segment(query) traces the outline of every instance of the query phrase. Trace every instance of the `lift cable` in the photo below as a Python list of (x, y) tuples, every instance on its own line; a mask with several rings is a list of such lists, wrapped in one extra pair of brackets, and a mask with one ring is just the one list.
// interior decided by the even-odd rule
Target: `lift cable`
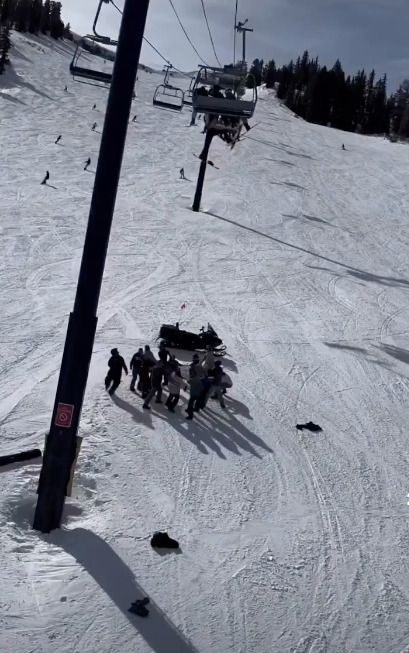
[[(171, 63), (145, 36), (143, 38), (146, 43), (157, 53), (162, 60), (174, 70), (178, 72), (182, 75), (190, 79), (192, 77), (191, 76), (175, 67)], [(110, 0), (111, 3), (120, 14), (122, 15), (122, 11), (114, 1), (115, 0)]]
[(181, 27), (189, 43), (196, 54), (197, 55), (204, 65), (208, 66), (207, 62), (203, 59), (192, 42), (186, 30), (183, 25), (179, 16), (175, 8), (172, 0), (168, 0), (172, 8)]
[(218, 64), (220, 68), (222, 68), (222, 64), (221, 64), (216, 52), (215, 46), (210, 28), (204, 4), (204, 0), (201, 0), (202, 9), (203, 9), (204, 16), (209, 34), (210, 39), (215, 57)]

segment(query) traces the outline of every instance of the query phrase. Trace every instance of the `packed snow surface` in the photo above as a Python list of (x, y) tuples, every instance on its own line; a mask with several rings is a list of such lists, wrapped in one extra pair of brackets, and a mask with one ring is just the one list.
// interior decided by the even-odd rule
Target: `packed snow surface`
[[(409, 652), (408, 492), (409, 308), (408, 149), (404, 146), (308, 124), (292, 115), (270, 92), (262, 91), (250, 132), (232, 151), (217, 138), (209, 156), (220, 169), (208, 168), (201, 213), (190, 211), (203, 141), (201, 126), (189, 128), (190, 114), (153, 109), (152, 96), (161, 76), (140, 72), (130, 123), (101, 298), (97, 333), (80, 430), (83, 441), (71, 499), (67, 501), (63, 528), (44, 537), (31, 529), (39, 464), (1, 471), (1, 539), (0, 650), (4, 653), (367, 653)], [(73, 304), (107, 97), (106, 90), (72, 82), (68, 70), (72, 44), (14, 34), (13, 67), (0, 81), (1, 223), (0, 293), (1, 455), (42, 446), (50, 420), (68, 317)], [(103, 382), (110, 349), (117, 346), (128, 362), (137, 347), (155, 342), (161, 322), (176, 322), (195, 331), (209, 321), (229, 348), (223, 364), (234, 381), (225, 413), (215, 401), (192, 422), (185, 421), (186, 393), (176, 415), (153, 403), (149, 414), (125, 377), (114, 400), (105, 393)], [(151, 534), (164, 529), (181, 543), (181, 553), (159, 556), (148, 544)], [(126, 612), (132, 600), (149, 595), (151, 615), (145, 620)], [(322, 427), (322, 432), (296, 431), (295, 424), (311, 420)], [(49, 186), (39, 185), (47, 169), (50, 173)], [(189, 181), (178, 180), (182, 165)], [(89, 155), (92, 161), (87, 173), (82, 168)]]

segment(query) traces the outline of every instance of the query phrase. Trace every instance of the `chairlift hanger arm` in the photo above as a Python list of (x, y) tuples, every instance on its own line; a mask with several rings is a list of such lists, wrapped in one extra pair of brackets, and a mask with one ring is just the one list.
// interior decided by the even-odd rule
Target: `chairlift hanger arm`
[(97, 10), (92, 27), (93, 33), (101, 42), (107, 45), (117, 46), (118, 41), (114, 40), (107, 36), (101, 35), (97, 32), (96, 28), (101, 10), (103, 4), (109, 4), (110, 0), (99, 0), (99, 2)]

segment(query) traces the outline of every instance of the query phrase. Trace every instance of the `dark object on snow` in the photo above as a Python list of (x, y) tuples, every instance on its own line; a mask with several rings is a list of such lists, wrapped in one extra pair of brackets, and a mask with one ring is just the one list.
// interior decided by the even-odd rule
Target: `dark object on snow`
[(58, 144), (60, 141), (62, 137), (62, 135), (59, 135), (56, 140), (55, 143), (56, 144)]
[(91, 159), (89, 156), (86, 162), (85, 161), (84, 171), (86, 171), (91, 163)]
[(144, 597), (143, 599), (134, 601), (131, 605), (128, 611), (139, 616), (143, 617), (147, 617), (149, 614), (149, 610), (147, 610), (146, 605), (150, 603), (148, 602), (150, 601), (148, 597)]
[(41, 181), (41, 185), (45, 185), (48, 180), (49, 180), (50, 176), (49, 171), (46, 171), (46, 174), (42, 182)]
[(313, 432), (322, 431), (322, 428), (318, 425), (314, 424), (313, 422), (309, 421), (308, 423), (302, 424), (297, 424), (296, 427), (299, 430), (307, 429)]
[(206, 330), (202, 327), (201, 332), (197, 334), (183, 330), (174, 325), (167, 325), (165, 324), (160, 327), (159, 338), (163, 339), (165, 346), (170, 347), (184, 349), (189, 351), (200, 350), (204, 350), (210, 346), (216, 355), (223, 355), (226, 348), (222, 343), (222, 339), (220, 339), (209, 323)]
[(169, 537), (166, 532), (155, 532), (151, 539), (150, 543), (153, 548), (157, 548), (178, 549), (180, 544), (175, 540)]
[(40, 457), (42, 456), (40, 449), (35, 449), (15, 454), (6, 455), (4, 456), (0, 456), (0, 466), (4, 466), (10, 464), (23, 461), (26, 461)]

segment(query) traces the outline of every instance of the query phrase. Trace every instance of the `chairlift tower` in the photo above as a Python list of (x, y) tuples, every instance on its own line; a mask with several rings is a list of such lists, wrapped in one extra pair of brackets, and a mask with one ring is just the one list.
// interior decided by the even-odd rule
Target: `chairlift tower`
[(249, 32), (253, 32), (254, 30), (253, 28), (243, 27), (247, 24), (248, 20), (247, 18), (245, 21), (241, 22), (239, 21), (235, 28), (237, 32), (242, 34), (242, 63), (245, 64), (246, 62), (246, 33)]
[[(149, 4), (149, 0), (125, 0), (113, 72), (103, 130), (92, 198), (74, 306), (69, 321), (51, 423), (47, 438), (38, 488), (38, 499), (32, 528), (47, 533), (60, 526), (64, 504), (77, 451), (77, 434), (97, 324), (97, 310), (111, 228), (135, 82)], [(105, 0), (99, 0), (97, 18), (102, 5)]]

